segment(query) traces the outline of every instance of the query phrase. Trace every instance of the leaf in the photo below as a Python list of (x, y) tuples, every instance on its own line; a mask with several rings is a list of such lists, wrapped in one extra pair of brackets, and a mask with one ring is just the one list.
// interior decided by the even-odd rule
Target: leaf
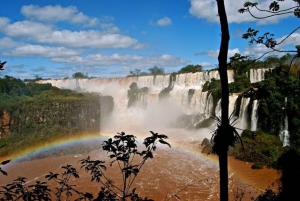
[(4, 175), (7, 176), (7, 172), (6, 172), (1, 169), (0, 168), (0, 172)]
[(165, 144), (169, 146), (171, 149), (171, 145), (167, 142), (161, 139), (158, 141), (162, 144)]
[(1, 165), (4, 165), (10, 162), (12, 160), (8, 160), (1, 162)]

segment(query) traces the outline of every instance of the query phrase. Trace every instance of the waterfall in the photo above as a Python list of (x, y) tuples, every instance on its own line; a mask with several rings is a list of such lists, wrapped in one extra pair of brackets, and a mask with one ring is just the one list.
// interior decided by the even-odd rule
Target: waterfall
[(247, 121), (248, 123), (248, 117), (247, 119), (248, 113), (248, 107), (250, 100), (250, 98), (244, 98), (243, 96), (241, 103), (239, 117), (239, 121), (238, 125), (240, 129), (246, 129), (248, 124)]
[[(229, 96), (229, 108), (228, 113), (230, 118), (230, 115), (234, 112), (235, 108), (235, 104), (238, 97), (238, 95), (234, 94), (233, 94)], [(220, 99), (217, 104), (216, 109), (215, 107), (215, 112), (216, 116), (220, 117), (221, 115), (221, 99)]]
[(284, 148), (284, 146), (288, 146), (290, 145), (289, 140), (288, 122), (288, 118), (285, 108), (286, 110), (287, 98), (286, 96), (285, 99), (285, 107), (283, 108), (285, 117), (284, 120), (283, 124), (283, 128), (281, 132), (280, 133), (280, 137), (279, 135), (281, 142), (282, 140), (283, 146)]
[[(207, 92), (203, 92), (202, 88), (205, 83), (213, 78), (220, 79), (219, 71), (204, 71), (200, 72), (173, 75), (169, 74), (165, 75), (115, 78), (101, 78), (79, 79), (43, 80), (38, 81), (38, 83), (50, 83), (58, 88), (73, 89), (89, 92), (95, 92), (104, 95), (112, 96), (114, 101), (114, 108), (110, 123), (107, 123), (107, 127), (112, 126), (119, 132), (119, 128), (125, 130), (127, 126), (131, 128), (139, 126), (146, 130), (149, 126), (158, 125), (167, 125), (171, 122), (182, 116), (187, 115), (201, 116), (201, 119), (206, 119), (212, 116), (213, 110), (217, 117), (221, 115), (221, 100), (218, 101), (216, 108), (213, 108), (213, 96)], [(141, 93), (138, 97), (139, 102), (130, 108), (127, 108), (128, 104), (127, 94), (130, 86), (134, 81), (139, 89), (146, 88), (147, 93)], [(247, 127), (247, 104), (249, 104), (249, 100), (243, 99), (239, 118), (243, 128)], [(229, 97), (229, 115), (233, 112), (236, 100), (238, 96), (234, 94)], [(251, 72), (252, 80), (257, 81), (261, 79), (261, 74), (265, 70), (255, 69), (256, 74), (261, 73), (258, 75), (254, 76), (254, 70)], [(234, 72), (228, 69), (228, 82), (234, 82)], [(165, 101), (160, 99), (160, 94), (164, 89), (168, 89)], [(253, 122), (251, 127), (256, 126)], [(148, 127), (145, 127), (146, 123)]]
[(259, 82), (263, 80), (264, 80), (264, 76), (267, 71), (272, 70), (272, 68), (261, 68), (259, 69), (250, 69), (250, 82), (253, 83)]
[(208, 97), (207, 98), (205, 106), (205, 118), (209, 118), (212, 117), (213, 105), (213, 97), (211, 93), (210, 93)]
[(257, 116), (258, 101), (256, 100), (253, 101), (251, 116), (251, 131), (255, 131), (257, 130), (257, 126), (258, 114)]
[(215, 109), (215, 114), (217, 117), (221, 117), (221, 99), (219, 99), (217, 103), (217, 105)]

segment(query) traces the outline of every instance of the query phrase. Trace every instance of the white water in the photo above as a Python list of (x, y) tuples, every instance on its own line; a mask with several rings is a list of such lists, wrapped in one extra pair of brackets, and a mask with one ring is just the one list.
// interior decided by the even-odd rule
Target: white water
[[(114, 110), (108, 121), (100, 127), (113, 133), (128, 130), (140, 131), (143, 130), (160, 129), (168, 127), (179, 117), (184, 114), (187, 115), (196, 114), (200, 116), (202, 121), (212, 116), (214, 111), (217, 116), (221, 116), (220, 99), (215, 109), (213, 107), (213, 96), (207, 92), (202, 92), (202, 88), (205, 83), (213, 78), (219, 79), (219, 75), (218, 71), (204, 71), (195, 73), (179, 74), (175, 76), (171, 86), (172, 90), (169, 93), (169, 98), (159, 102), (159, 93), (165, 88), (169, 86), (171, 75), (159, 75), (154, 78), (154, 76), (129, 77), (119, 78), (102, 78), (82, 79), (44, 80), (39, 81), (39, 83), (50, 83), (54, 86), (61, 88), (73, 89), (80, 89), (89, 92), (96, 92), (102, 95), (108, 95), (113, 97), (114, 101)], [(130, 85), (135, 81), (139, 88), (148, 87), (148, 94), (141, 96), (139, 105), (147, 105), (147, 107), (135, 107), (127, 108), (128, 104), (127, 92)], [(247, 112), (248, 105), (250, 100), (243, 98), (240, 111), (238, 128), (244, 129), (248, 127)], [(251, 82), (255, 82), (261, 80), (266, 69), (254, 69), (250, 74)], [(235, 110), (235, 103), (238, 96), (234, 94), (229, 97), (229, 115)], [(229, 82), (233, 82), (234, 72), (229, 69), (228, 74)], [(195, 91), (189, 102), (188, 92), (191, 88)], [(257, 122), (251, 123), (251, 129), (255, 130)], [(252, 115), (252, 121), (257, 121), (256, 115)], [(254, 109), (251, 114), (255, 114)], [(253, 109), (257, 108), (255, 104)]]
[[(288, 117), (285, 111), (284, 112), (285, 116), (283, 124), (283, 129), (280, 133), (280, 136), (279, 136), (283, 144), (283, 147), (288, 146), (290, 145), (289, 140), (290, 135), (289, 137), (288, 122)], [(285, 99), (285, 106), (286, 108), (287, 100), (287, 96)], [(282, 109), (285, 110), (285, 108)]]
[(248, 119), (248, 107), (250, 100), (250, 98), (244, 98), (243, 96), (241, 103), (239, 117), (240, 121), (239, 119), (238, 127), (241, 129), (246, 129), (248, 124), (247, 125)]
[(257, 126), (258, 114), (257, 116), (258, 101), (256, 100), (253, 101), (251, 116), (251, 131), (255, 131), (257, 130)]
[(270, 70), (272, 69), (270, 68), (262, 68), (260, 69), (250, 69), (250, 82), (253, 83), (259, 82), (263, 80), (264, 80), (265, 71), (266, 72)]

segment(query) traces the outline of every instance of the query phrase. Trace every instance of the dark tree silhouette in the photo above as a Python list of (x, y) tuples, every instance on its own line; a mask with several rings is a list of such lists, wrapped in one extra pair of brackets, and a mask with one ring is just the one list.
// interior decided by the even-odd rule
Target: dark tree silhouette
[(217, 0), (217, 4), (220, 21), (221, 29), (221, 42), (220, 49), (218, 57), (219, 66), (218, 70), (220, 75), (222, 91), (222, 94), (221, 109), (222, 107), (220, 123), (215, 133), (217, 134), (212, 138), (213, 144), (213, 151), (217, 154), (219, 158), (220, 184), (220, 201), (228, 201), (228, 157), (227, 153), (229, 144), (225, 143), (228, 136), (229, 132), (228, 128), (230, 124), (228, 117), (229, 109), (229, 89), (228, 84), (227, 65), (227, 61), (228, 49), (230, 37), (227, 16), (224, 3), (224, 0)]
[[(114, 165), (119, 168), (119, 172), (122, 176), (122, 181), (120, 185), (117, 184), (109, 178), (106, 172), (107, 167), (104, 160), (92, 160), (89, 156), (85, 159), (80, 160), (82, 170), (83, 169), (91, 175), (91, 182), (97, 182), (101, 189), (96, 197), (94, 195), (88, 192), (82, 192), (76, 189), (76, 185), (69, 183), (79, 178), (79, 173), (73, 166), (68, 164), (60, 168), (64, 171), (61, 173), (56, 173), (50, 172), (44, 176), (46, 180), (56, 183), (56, 187), (53, 191), (46, 182), (36, 181), (36, 183), (32, 185), (26, 185), (26, 177), (19, 177), (10, 184), (0, 187), (0, 201), (13, 201), (22, 200), (26, 201), (41, 200), (47, 201), (54, 200), (74, 200), (74, 197), (78, 197), (75, 201), (85, 200), (94, 201), (115, 201), (113, 200), (124, 201), (128, 200), (137, 201), (154, 201), (146, 197), (147, 198), (141, 198), (136, 191), (136, 188), (132, 189), (136, 178), (147, 160), (153, 158), (158, 144), (162, 144), (171, 147), (171, 145), (165, 140), (169, 138), (163, 134), (159, 134), (151, 131), (151, 136), (145, 138), (143, 143), (146, 148), (142, 151), (138, 151), (136, 136), (122, 132), (103, 142), (102, 149), (108, 153), (110, 159), (109, 163), (111, 167)], [(1, 165), (7, 164), (10, 161), (5, 161), (0, 164)], [(6, 174), (6, 172), (0, 170), (2, 173)]]
[(4, 66), (7, 62), (6, 61), (2, 62), (1, 61), (0, 59), (0, 70), (4, 70)]
[[(211, 140), (213, 145), (213, 152), (217, 154), (219, 158), (220, 178), (220, 201), (228, 201), (228, 156), (227, 154), (229, 146), (233, 146), (235, 142), (239, 140), (240, 138), (233, 125), (235, 121), (230, 122), (229, 113), (229, 93), (227, 69), (228, 65), (227, 60), (228, 52), (228, 48), (230, 37), (224, 0), (216, 0), (217, 2), (218, 12), (220, 20), (221, 30), (221, 44), (218, 58), (219, 66), (218, 71), (219, 69), (222, 91), (222, 98), (221, 107), (222, 109), (220, 118), (216, 117), (217, 123), (217, 129), (215, 130)], [(278, 15), (293, 13), (296, 17), (300, 18), (300, 0), (292, 0), (295, 2), (295, 6), (284, 10), (280, 10), (280, 4), (285, 0), (278, 0), (271, 3), (268, 10), (260, 9), (257, 7), (257, 3), (246, 2), (243, 8), (239, 10), (240, 13), (249, 12), (254, 17), (250, 10), (254, 7), (260, 11), (270, 13), (266, 17), (260, 18), (263, 19)], [(262, 44), (271, 49), (272, 50), (262, 55), (263, 56), (273, 51), (282, 52), (282, 51), (275, 47), (279, 45), (296, 31), (299, 27), (295, 29), (281, 41), (277, 42), (273, 37), (274, 35), (267, 32), (261, 36), (257, 36), (258, 31), (250, 28), (247, 33), (243, 35), (243, 38), (250, 39), (250, 43)], [(283, 52), (293, 52), (296, 53), (295, 58), (299, 56), (300, 47), (297, 44), (296, 50), (286, 51)]]
[[(268, 9), (262, 8), (259, 7), (258, 3), (249, 2), (245, 2), (244, 7), (238, 10), (239, 13), (249, 13), (253, 18), (261, 20), (272, 17), (280, 15), (286, 15), (291, 14), (300, 19), (300, 0), (293, 0), (295, 3), (295, 5), (289, 8), (281, 9), (281, 7), (285, 0), (277, 0), (272, 2), (271, 2)], [(279, 41), (275, 40), (273, 33), (267, 32), (261, 35), (258, 35), (259, 31), (252, 28), (248, 28), (247, 32), (241, 36), (245, 39), (249, 40), (249, 45), (256, 44), (261, 44), (271, 50), (261, 55), (257, 60), (261, 58), (267, 54), (274, 52), (278, 52), (295, 53), (294, 59), (295, 58), (300, 56), (300, 46), (297, 44), (295, 44), (295, 50), (284, 50), (278, 49), (278, 45), (282, 44), (289, 37), (298, 30), (300, 29), (300, 26), (298, 26), (288, 34), (284, 38)], [(253, 13), (253, 10), (256, 10), (265, 15), (261, 17), (257, 16)], [(292, 63), (293, 59), (291, 62)]]

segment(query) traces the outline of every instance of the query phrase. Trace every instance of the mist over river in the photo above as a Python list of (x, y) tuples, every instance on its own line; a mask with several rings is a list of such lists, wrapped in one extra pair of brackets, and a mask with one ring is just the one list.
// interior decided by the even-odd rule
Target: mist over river
[[(44, 180), (43, 176), (50, 171), (60, 173), (62, 165), (71, 164), (79, 170), (80, 178), (72, 181), (80, 191), (86, 191), (97, 195), (100, 189), (100, 184), (90, 181), (91, 177), (81, 169), (78, 161), (89, 156), (93, 159), (109, 161), (106, 153), (98, 148), (95, 144), (101, 145), (101, 142), (118, 133), (123, 131), (127, 134), (134, 134), (137, 138), (139, 148), (143, 149), (142, 139), (152, 134), (148, 131), (152, 131), (169, 136), (168, 141), (172, 147), (159, 145), (153, 159), (148, 160), (135, 181), (133, 186), (141, 197), (147, 197), (156, 200), (190, 200), (194, 201), (201, 200), (219, 200), (219, 177), (217, 157), (211, 155), (201, 154), (201, 143), (204, 138), (210, 139), (211, 133), (215, 128), (215, 123), (195, 129), (195, 125), (210, 118), (214, 114), (218, 116), (220, 112), (220, 100), (213, 100), (213, 96), (203, 89), (206, 82), (219, 78), (217, 71), (180, 74), (175, 76), (169, 75), (117, 78), (70, 79), (58, 80), (41, 80), (40, 83), (50, 83), (56, 87), (89, 92), (95, 92), (102, 96), (112, 96), (114, 106), (110, 115), (101, 116), (100, 127), (101, 131), (92, 137), (81, 138), (54, 142), (47, 146), (41, 145), (22, 155), (14, 157), (19, 159), (2, 168), (9, 173), (7, 177), (2, 176), (0, 182), (1, 187), (11, 182), (19, 176), (26, 176), (29, 185), (38, 180)], [(255, 197), (272, 184), (279, 177), (274, 169), (253, 170), (250, 163), (239, 161), (229, 157), (230, 196), (231, 200), (244, 193), (244, 200), (250, 200), (251, 196)], [(242, 129), (250, 126), (252, 130), (256, 129), (257, 120), (255, 116), (258, 102), (250, 103), (248, 98), (243, 98), (241, 102), (238, 127)], [(118, 184), (123, 180), (119, 176), (119, 168), (114, 165), (110, 168), (108, 163), (107, 175)], [(80, 153), (64, 155), (65, 150), (76, 147), (96, 147), (93, 151), (89, 149)], [(260, 81), (263, 77), (263, 72), (256, 69), (250, 76), (252, 82)], [(235, 110), (238, 94), (230, 94), (230, 113)], [(136, 98), (134, 104), (129, 107), (129, 91), (133, 89), (133, 82), (137, 90), (133, 91)], [(167, 98), (161, 99), (162, 91), (168, 91)], [(233, 72), (229, 70), (229, 82), (233, 82)], [(250, 118), (246, 116), (249, 112), (254, 115)], [(249, 104), (257, 104), (250, 107), (253, 111), (249, 111)], [(100, 102), (101, 107), (106, 108), (105, 104)], [(54, 183), (50, 183), (50, 187), (54, 187)]]

